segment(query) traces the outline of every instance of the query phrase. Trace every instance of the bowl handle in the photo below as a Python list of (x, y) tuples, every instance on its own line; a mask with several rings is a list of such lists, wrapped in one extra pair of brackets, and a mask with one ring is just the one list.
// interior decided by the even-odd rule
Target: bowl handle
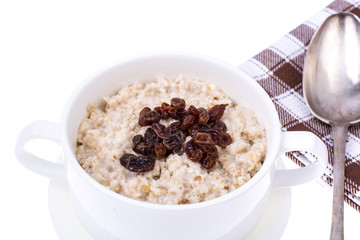
[(52, 162), (41, 158), (36, 156), (30, 152), (24, 149), (25, 144), (31, 140), (36, 139), (47, 139), (52, 141), (60, 145), (60, 126), (59, 124), (41, 120), (38, 120), (33, 122), (28, 125), (20, 132), (16, 141), (15, 149), (15, 153), (18, 160), (22, 165), (32, 171), (41, 175), (49, 177), (54, 179), (65, 180), (65, 173), (64, 164)]
[(308, 182), (316, 179), (322, 176), (324, 172), (327, 165), (328, 159), (328, 154), (326, 146), (321, 139), (311, 132), (303, 131), (291, 131), (287, 132), (282, 132), (282, 143), (281, 145), (280, 154), (291, 151), (306, 151), (314, 154), (318, 159), (314, 162), (310, 163), (305, 167), (295, 169), (281, 170), (275, 170), (275, 173), (273, 185), (274, 188), (284, 187), (288, 187)]

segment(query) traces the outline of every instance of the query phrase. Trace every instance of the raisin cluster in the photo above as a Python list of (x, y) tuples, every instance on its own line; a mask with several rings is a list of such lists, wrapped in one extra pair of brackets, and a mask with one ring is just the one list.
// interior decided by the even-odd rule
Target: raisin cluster
[[(156, 159), (165, 159), (168, 155), (173, 154), (181, 155), (185, 152), (188, 158), (195, 162), (199, 162), (203, 168), (210, 169), (214, 167), (219, 157), (216, 145), (223, 148), (232, 143), (232, 138), (227, 132), (226, 124), (220, 120), (226, 108), (227, 104), (214, 105), (208, 112), (205, 108), (197, 108), (192, 105), (186, 110), (185, 108), (186, 104), (184, 99), (178, 98), (172, 98), (170, 104), (164, 102), (160, 106), (156, 107), (152, 110), (148, 107), (143, 108), (139, 115), (138, 122), (140, 126), (151, 126), (145, 130), (144, 136), (140, 135), (135, 135), (132, 140), (134, 152), (140, 154), (139, 156), (132, 154), (124, 154), (120, 159), (121, 165), (131, 171), (138, 172), (144, 172), (153, 170)], [(167, 119), (170, 118), (178, 120), (166, 127), (163, 124), (159, 123), (161, 119)], [(185, 144), (184, 143), (187, 136), (191, 136), (192, 139)]]

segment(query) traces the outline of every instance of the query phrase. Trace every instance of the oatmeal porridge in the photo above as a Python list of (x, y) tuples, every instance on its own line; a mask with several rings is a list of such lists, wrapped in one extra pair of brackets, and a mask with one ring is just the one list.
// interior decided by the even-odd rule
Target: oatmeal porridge
[[(98, 107), (95, 103), (88, 105), (89, 116), (81, 122), (78, 132), (76, 154), (79, 163), (88, 174), (101, 184), (113, 191), (131, 198), (152, 203), (169, 204), (180, 204), (201, 202), (221, 196), (238, 188), (255, 175), (262, 165), (266, 152), (266, 136), (264, 128), (259, 124), (253, 112), (240, 104), (234, 104), (217, 86), (195, 79), (190, 79), (180, 76), (176, 79), (161, 77), (150, 83), (137, 83), (121, 87), (115, 96), (104, 97), (105, 107)], [(209, 111), (221, 105), (225, 110), (221, 116), (221, 122), (225, 132), (232, 138), (225, 146), (212, 145), (212, 149), (216, 152), (216, 162), (205, 164), (189, 159), (189, 154), (181, 152), (163, 155), (153, 162), (151, 168), (143, 172), (129, 171), (123, 162), (124, 156), (136, 156), (138, 152), (134, 154), (134, 141), (149, 133), (148, 127), (144, 127), (139, 116), (144, 108), (154, 109), (164, 103), (171, 103), (174, 98), (185, 100), (188, 111), (195, 106)], [(170, 117), (159, 121), (160, 125), (169, 126), (177, 121)], [(194, 140), (188, 135), (184, 141), (184, 146)]]

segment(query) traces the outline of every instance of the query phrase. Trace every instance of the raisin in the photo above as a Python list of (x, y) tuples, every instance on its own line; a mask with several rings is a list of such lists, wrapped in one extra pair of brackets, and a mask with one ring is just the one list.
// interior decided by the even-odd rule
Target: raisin
[(171, 134), (172, 134), (178, 131), (179, 129), (180, 131), (181, 123), (182, 122), (177, 121), (175, 122), (174, 122), (167, 127), (167, 131)]
[(120, 159), (120, 164), (123, 166), (127, 169), (133, 172), (145, 172), (153, 170), (155, 165), (155, 160), (145, 156), (136, 156), (133, 154), (124, 154)]
[(195, 135), (198, 131), (199, 128), (198, 125), (195, 125), (187, 129), (188, 132), (190, 136), (193, 136), (191, 137), (195, 136)]
[(145, 116), (145, 121), (149, 123), (146, 125), (150, 125), (155, 122), (159, 122), (161, 117), (161, 115), (156, 111), (155, 110), (148, 112)]
[(181, 125), (181, 130), (185, 130), (193, 126), (196, 122), (196, 117), (193, 115), (186, 115), (183, 119)]
[(163, 108), (158, 106), (159, 107), (155, 107), (154, 110), (158, 112), (160, 115), (161, 119), (168, 119), (169, 117), (169, 115), (167, 111)]
[(192, 139), (186, 143), (185, 152), (188, 158), (192, 161), (197, 162), (201, 160), (203, 156), (203, 152), (201, 148), (194, 143), (193, 139)]
[(229, 104), (221, 104), (219, 105), (215, 105), (210, 109), (208, 113), (209, 113), (210, 119), (209, 117), (209, 122), (214, 122), (218, 120), (220, 120), (223, 115), (227, 105)]
[(182, 145), (178, 145), (180, 146), (176, 146), (173, 150), (172, 153), (175, 154), (179, 155), (180, 157), (185, 151), (184, 146)]
[(138, 122), (140, 126), (143, 126), (150, 125), (155, 122), (159, 122), (161, 117), (160, 113), (154, 110), (152, 112), (151, 109), (147, 107), (145, 107), (140, 113)]
[(221, 139), (222, 131), (211, 129), (210, 128), (209, 132), (211, 136), (211, 137), (216, 145), (219, 145), (219, 143)]
[(156, 133), (152, 128), (147, 128), (146, 132), (145, 130), (144, 138), (144, 142), (151, 146), (152, 146), (159, 142), (160, 140), (160, 139)]
[(181, 130), (185, 136), (185, 138), (190, 135), (188, 131), (186, 130)]
[(197, 132), (194, 136), (194, 143), (198, 145), (215, 145), (215, 143), (212, 138), (210, 134), (209, 133), (201, 132)]
[(175, 147), (180, 145), (184, 142), (186, 137), (182, 131), (178, 131), (172, 134), (167, 138), (163, 140), (163, 144), (165, 145), (167, 149), (171, 150)]
[(179, 108), (172, 106), (167, 103), (163, 102), (161, 105), (161, 109), (162, 107), (168, 114), (171, 118), (178, 120), (182, 119), (186, 114), (186, 110), (183, 108)]
[(173, 118), (177, 120), (181, 120), (183, 118), (187, 115), (187, 111), (184, 109), (177, 109), (176, 116), (174, 117)]
[(140, 126), (146, 126), (148, 124), (146, 120), (145, 119), (145, 115), (150, 112), (151, 112), (151, 109), (148, 107), (143, 108), (141, 111), (140, 110), (138, 122)]
[(171, 108), (167, 111), (170, 117), (176, 120), (179, 120), (183, 118), (186, 114), (187, 113), (185, 109), (177, 109), (173, 107), (169, 107)]
[(191, 105), (188, 110), (187, 114), (190, 115), (194, 115), (192, 116), (198, 117), (199, 113), (198, 109), (194, 106), (192, 105)]
[(211, 128), (207, 125), (205, 124), (200, 124), (199, 126), (198, 124), (199, 131), (205, 132), (209, 132), (207, 131)]
[(178, 119), (178, 112), (176, 108), (172, 107), (170, 107), (167, 111), (170, 117), (174, 119)]
[(189, 128), (188, 127), (188, 132), (194, 139), (195, 134), (198, 132), (209, 132), (210, 128), (210, 127), (204, 124), (198, 125), (197, 124), (193, 126)]
[(153, 149), (151, 145), (147, 144), (144, 142), (140, 142), (134, 146), (133, 149), (134, 152), (147, 156), (149, 156), (153, 154)]
[(211, 127), (213, 129), (217, 131), (227, 132), (225, 131), (227, 131), (227, 127), (225, 123), (220, 120), (216, 121)]
[(186, 138), (186, 136), (183, 131), (179, 130), (174, 133), (174, 134), (178, 136), (178, 137), (181, 141), (181, 143), (184, 143)]
[(171, 106), (177, 109), (185, 109), (186, 103), (185, 105), (185, 100), (180, 98), (174, 97), (176, 98), (172, 98), (171, 101)]
[(134, 146), (141, 142), (144, 142), (144, 139), (142, 135), (136, 135), (132, 138), (132, 142)]
[(210, 117), (207, 110), (204, 108), (198, 108), (198, 123), (201, 124), (206, 124), (208, 121)]
[(173, 108), (167, 103), (163, 102), (161, 105), (161, 109), (162, 108), (166, 111), (167, 111), (171, 108)]
[(232, 143), (232, 140), (231, 136), (227, 133), (222, 133), (218, 144), (220, 147), (225, 148)]
[(154, 146), (154, 153), (156, 157), (160, 160), (165, 158), (167, 153), (167, 149), (163, 143), (156, 143)]
[(168, 130), (167, 129), (163, 124), (157, 123), (153, 123), (152, 126), (153, 129), (156, 134), (159, 138), (164, 139), (170, 135)]
[(125, 167), (127, 167), (127, 165), (128, 165), (130, 161), (135, 160), (137, 158), (136, 155), (127, 153), (123, 155), (120, 159), (120, 164)]
[(215, 146), (212, 151), (208, 150), (209, 151), (205, 152), (204, 156), (199, 162), (203, 168), (208, 169), (208, 170), (214, 167), (215, 166), (218, 159), (219, 158), (217, 150)]

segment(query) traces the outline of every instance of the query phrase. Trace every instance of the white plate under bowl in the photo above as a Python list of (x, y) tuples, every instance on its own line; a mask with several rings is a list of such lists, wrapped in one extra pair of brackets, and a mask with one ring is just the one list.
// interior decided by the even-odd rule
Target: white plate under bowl
[[(61, 240), (104, 240), (117, 240), (115, 238), (98, 226), (94, 220), (83, 211), (83, 216), (76, 216), (71, 200), (70, 191), (66, 182), (51, 180), (49, 186), (48, 197), (50, 214), (53, 224), (58, 235)], [(247, 239), (250, 240), (276, 240), (281, 238), (287, 224), (290, 213), (291, 205), (291, 188), (284, 188), (280, 189), (272, 189), (263, 215), (261, 220), (254, 230)], [(235, 230), (226, 234), (221, 240), (237, 240), (236, 233), (236, 228)], [(278, 161), (278, 167), (283, 168), (284, 166), (282, 161)], [(82, 225), (78, 219), (78, 218), (86, 219)]]

